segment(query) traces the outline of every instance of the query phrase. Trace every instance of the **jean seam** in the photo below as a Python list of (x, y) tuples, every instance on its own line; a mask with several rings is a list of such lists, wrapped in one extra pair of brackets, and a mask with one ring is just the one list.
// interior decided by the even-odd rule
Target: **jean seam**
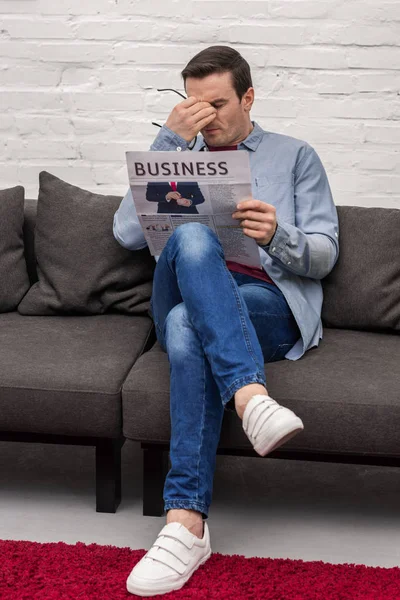
[(170, 257), (171, 247), (170, 249), (171, 244), (168, 244), (168, 241), (163, 251), (165, 252), (165, 259), (167, 266), (172, 274), (176, 277), (176, 267), (174, 271), (171, 264), (170, 263), (175, 260), (175, 255), (172, 257)]
[(252, 311), (251, 313), (249, 310), (250, 317), (253, 315), (264, 317), (272, 317), (284, 319), (290, 319), (294, 316), (290, 314), (283, 314), (264, 312), (256, 312)]
[(197, 474), (197, 487), (196, 502), (198, 502), (199, 490), (200, 478), (199, 469), (200, 471), (201, 450), (203, 443), (204, 432), (205, 410), (205, 361), (203, 358), (203, 389), (202, 414), (201, 423), (200, 444), (198, 450)]
[(243, 334), (245, 338), (247, 349), (252, 356), (253, 361), (255, 362), (253, 355), (253, 350), (251, 346), (246, 326), (242, 308), (238, 292), (235, 286), (235, 283), (228, 269), (227, 270), (230, 276), (229, 278), (232, 289), (235, 297), (236, 303), (238, 310)]
[(175, 500), (169, 500), (164, 503), (164, 510), (179, 509), (179, 508), (195, 510), (204, 514), (208, 514), (209, 508), (206, 504), (200, 502), (184, 499), (181, 500), (177, 499)]
[(257, 372), (256, 374), (240, 378), (234, 381), (225, 392), (221, 395), (222, 401), (224, 405), (231, 399), (236, 391), (241, 388), (252, 383), (258, 383), (265, 386), (266, 380), (265, 382), (265, 377), (264, 373)]
[(227, 271), (229, 275), (229, 279), (235, 298), (238, 310), (243, 333), (245, 340), (248, 352), (256, 366), (259, 371), (260, 365), (258, 364), (254, 350), (251, 344), (245, 321), (241, 304), (241, 300), (240, 295), (236, 287), (236, 283), (227, 267)]
[(278, 351), (279, 351), (286, 346), (289, 348), (293, 347), (294, 344), (286, 343), (282, 343), (284, 344), (278, 344), (271, 356), (270, 356), (266, 362), (271, 362), (273, 358), (277, 355)]

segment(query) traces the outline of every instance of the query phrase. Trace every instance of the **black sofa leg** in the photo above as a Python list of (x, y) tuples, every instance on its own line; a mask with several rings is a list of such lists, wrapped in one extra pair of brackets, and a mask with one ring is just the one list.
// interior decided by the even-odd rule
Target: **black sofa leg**
[(143, 455), (143, 516), (162, 516), (164, 512), (163, 491), (165, 479), (168, 471), (169, 463), (169, 455), (166, 449), (157, 445), (147, 446), (142, 443)]
[(124, 440), (118, 439), (99, 439), (96, 445), (96, 512), (115, 513), (121, 500), (121, 450)]

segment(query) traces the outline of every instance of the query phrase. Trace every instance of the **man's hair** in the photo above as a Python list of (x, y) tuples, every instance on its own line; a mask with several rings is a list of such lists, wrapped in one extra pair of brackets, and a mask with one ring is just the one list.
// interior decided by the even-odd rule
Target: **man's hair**
[(245, 59), (235, 50), (227, 46), (211, 46), (201, 51), (191, 59), (181, 73), (183, 79), (185, 84), (187, 78), (191, 77), (200, 79), (214, 73), (222, 73), (231, 72), (233, 86), (240, 101), (252, 83), (251, 73), (249, 65)]

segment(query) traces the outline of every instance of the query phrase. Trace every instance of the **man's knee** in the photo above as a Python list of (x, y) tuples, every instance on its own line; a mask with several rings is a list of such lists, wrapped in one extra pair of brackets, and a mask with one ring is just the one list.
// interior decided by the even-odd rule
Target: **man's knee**
[(165, 339), (168, 353), (173, 355), (176, 358), (182, 357), (183, 359), (187, 359), (191, 338), (193, 334), (190, 321), (185, 303), (180, 303), (171, 309), (165, 321)]
[(200, 223), (187, 223), (178, 227), (170, 238), (168, 244), (177, 244), (179, 249), (184, 250), (185, 254), (189, 253), (192, 260), (196, 260), (196, 258), (202, 258), (208, 254), (216, 251), (220, 252), (221, 250), (220, 242), (214, 232), (207, 226)]

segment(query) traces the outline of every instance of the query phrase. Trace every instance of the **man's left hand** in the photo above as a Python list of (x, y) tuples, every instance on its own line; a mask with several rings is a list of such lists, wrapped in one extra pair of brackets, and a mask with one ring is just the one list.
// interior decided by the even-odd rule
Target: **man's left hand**
[(242, 200), (237, 206), (237, 210), (232, 215), (233, 218), (241, 221), (240, 225), (246, 235), (256, 240), (257, 244), (262, 246), (269, 244), (275, 233), (277, 227), (276, 214), (276, 210), (274, 206), (258, 200), (252, 199)]
[(192, 200), (185, 198), (179, 197), (181, 198), (177, 199), (177, 203), (178, 205), (188, 207), (192, 205)]

